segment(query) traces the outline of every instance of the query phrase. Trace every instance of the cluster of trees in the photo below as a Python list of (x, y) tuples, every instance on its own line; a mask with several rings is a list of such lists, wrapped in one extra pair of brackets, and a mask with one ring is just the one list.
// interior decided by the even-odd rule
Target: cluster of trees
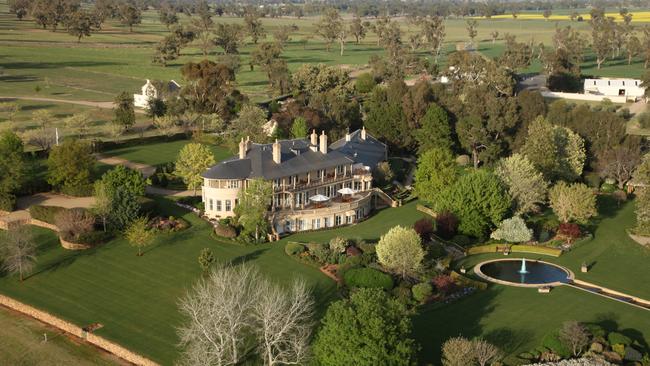
[(222, 265), (215, 268), (205, 277), (197, 282), (180, 303), (180, 312), (187, 320), (178, 330), (180, 340), (183, 347), (183, 362), (190, 365), (214, 365), (237, 364), (254, 358), (265, 365), (296, 364), (305, 364), (310, 354), (309, 340), (312, 332), (314, 305), (310, 291), (302, 281), (295, 281), (290, 289), (270, 282), (253, 267), (243, 265), (239, 266)]

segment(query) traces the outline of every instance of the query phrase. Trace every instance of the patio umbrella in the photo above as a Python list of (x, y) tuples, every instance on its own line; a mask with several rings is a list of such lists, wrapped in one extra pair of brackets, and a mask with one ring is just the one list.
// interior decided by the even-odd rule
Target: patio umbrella
[(328, 201), (329, 199), (329, 197), (319, 194), (312, 196), (308, 199), (311, 201), (317, 202), (321, 202)]
[(339, 193), (343, 195), (351, 195), (356, 193), (357, 192), (352, 189), (347, 187), (341, 189), (339, 189), (338, 192)]

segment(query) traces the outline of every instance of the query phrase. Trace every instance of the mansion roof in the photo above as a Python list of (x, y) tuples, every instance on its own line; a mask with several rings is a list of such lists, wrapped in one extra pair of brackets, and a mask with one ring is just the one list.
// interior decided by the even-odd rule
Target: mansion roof
[(212, 167), (203, 174), (204, 179), (248, 179), (255, 178), (274, 179), (342, 165), (359, 163), (374, 168), (377, 164), (385, 159), (386, 151), (386, 146), (366, 132), (363, 140), (362, 131), (358, 130), (329, 145), (326, 153), (320, 152), (317, 145), (315, 150), (309, 139), (295, 139), (278, 141), (280, 149), (280, 163), (275, 162), (273, 156), (273, 144), (261, 144), (251, 143), (243, 158), (236, 156), (227, 159)]

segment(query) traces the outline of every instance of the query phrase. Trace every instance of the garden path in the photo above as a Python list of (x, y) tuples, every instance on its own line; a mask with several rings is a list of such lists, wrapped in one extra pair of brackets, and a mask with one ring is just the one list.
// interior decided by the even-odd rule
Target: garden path
[[(34, 97), (18, 96), (14, 96), (4, 97), (3, 95), (0, 99), (5, 100), (16, 100), (14, 99), (24, 100), (44, 102), (63, 103), (72, 104), (105, 109), (114, 109), (114, 102), (102, 102), (79, 100), (72, 100), (49, 98)], [(145, 112), (144, 111), (136, 108), (134, 112), (142, 114)]]

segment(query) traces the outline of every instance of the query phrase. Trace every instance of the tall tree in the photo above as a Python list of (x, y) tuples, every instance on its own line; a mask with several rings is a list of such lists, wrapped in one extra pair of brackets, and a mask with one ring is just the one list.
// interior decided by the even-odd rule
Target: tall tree
[(327, 8), (318, 23), (315, 24), (316, 28), (316, 32), (325, 40), (326, 46), (327, 51), (330, 51), (331, 44), (338, 39), (342, 31), (343, 27), (343, 21), (339, 13), (336, 9), (332, 8)]
[(537, 171), (528, 158), (520, 154), (513, 154), (513, 155), (498, 162), (494, 172), (501, 180), (507, 188), (510, 196), (512, 197), (514, 205), (514, 210), (516, 214), (524, 214), (538, 211), (541, 204), (545, 203), (548, 190), (548, 184), (541, 173)]
[(8, 2), (9, 8), (9, 12), (16, 15), (17, 19), (20, 21), (29, 13), (30, 5), (31, 5), (30, 0), (9, 0)]
[(615, 24), (612, 18), (605, 17), (601, 15), (596, 16), (592, 13), (592, 17), (589, 23), (590, 23), (592, 29), (591, 33), (592, 37), (592, 48), (596, 56), (596, 60), (597, 68), (600, 69), (603, 63), (608, 57), (612, 48), (611, 48), (615, 35)]
[(0, 210), (13, 211), (15, 200), (15, 191), (20, 188), (25, 178), (26, 168), (26, 164), (24, 154), (24, 147), (22, 142), (16, 134), (10, 131), (5, 131), (0, 134)]
[(23, 281), (25, 273), (31, 272), (36, 262), (36, 245), (29, 227), (24, 225), (20, 225), (11, 228), (3, 234), (0, 232), (0, 258), (2, 258), (2, 264), (1, 268), (5, 271), (11, 274), (18, 274), (21, 282)]
[(83, 9), (79, 9), (70, 15), (67, 24), (68, 33), (73, 36), (77, 37), (79, 43), (83, 37), (90, 37), (91, 33), (96, 30), (96, 22), (92, 13)]
[(307, 136), (308, 132), (308, 127), (307, 122), (305, 118), (301, 116), (298, 116), (300, 117), (295, 118), (292, 124), (291, 131), (291, 136), (294, 138), (304, 138)]
[(114, 109), (113, 107), (114, 116), (113, 123), (120, 127), (123, 130), (127, 130), (135, 124), (134, 100), (132, 95), (125, 91), (117, 95), (114, 102)]
[(269, 207), (273, 197), (273, 188), (271, 183), (263, 180), (254, 179), (249, 181), (247, 188), (239, 190), (238, 199), (238, 203), (234, 210), (239, 222), (243, 228), (241, 235), (245, 237), (249, 236), (253, 238), (255, 242), (260, 242), (264, 237), (268, 231), (269, 227), (267, 216)]
[(53, 148), (50, 153), (47, 163), (48, 167), (48, 172), (47, 181), (57, 190), (70, 195), (86, 195), (91, 192), (91, 173), (94, 168), (96, 160), (92, 154), (92, 150), (89, 144), (76, 140), (69, 140)]
[(560, 182), (552, 187), (549, 193), (549, 197), (550, 205), (560, 221), (565, 223), (570, 222), (576, 222), (582, 224), (586, 224), (590, 218), (597, 215), (596, 204), (596, 197), (591, 189), (582, 183), (574, 183), (569, 185), (564, 182)]
[(181, 45), (176, 35), (172, 34), (164, 37), (155, 47), (153, 59), (153, 63), (160, 64), (164, 67), (166, 67), (168, 62), (175, 60), (179, 57), (180, 53), (180, 49)]
[(265, 138), (265, 136), (262, 130), (262, 126), (267, 120), (267, 113), (257, 105), (247, 104), (241, 110), (238, 117), (231, 124), (230, 132), (234, 141), (238, 141), (244, 138), (251, 138), (260, 142)]
[(193, 190), (195, 196), (196, 195), (196, 191), (201, 185), (203, 181), (201, 174), (216, 163), (214, 156), (208, 147), (199, 143), (189, 143), (183, 147), (180, 151), (175, 164), (175, 171), (177, 175), (181, 177), (189, 189)]
[(239, 92), (235, 89), (235, 72), (233, 68), (223, 63), (216, 63), (208, 60), (204, 60), (198, 63), (189, 62), (180, 69), (186, 83), (181, 90), (181, 96), (186, 102), (192, 111), (198, 113), (217, 113), (224, 119), (229, 119), (232, 115), (236, 105), (241, 102), (243, 98)]
[(444, 39), (446, 35), (445, 31), (444, 18), (437, 16), (429, 17), (419, 18), (418, 21), (421, 28), (421, 32), (424, 37), (435, 62), (437, 63), (443, 43)]
[(132, 222), (125, 231), (124, 235), (130, 245), (136, 247), (138, 250), (138, 256), (142, 256), (142, 248), (146, 247), (152, 243), (155, 237), (155, 233), (153, 229), (150, 229), (148, 224), (149, 220), (145, 217), (139, 217)]
[(380, 289), (360, 289), (351, 295), (349, 299), (338, 300), (330, 305), (322, 321), (322, 325), (314, 344), (314, 355), (319, 364), (325, 366), (353, 365), (366, 366), (385, 364), (397, 366), (409, 366), (415, 363), (416, 347), (415, 342), (411, 337), (411, 319), (405, 306), (396, 299), (390, 297)]
[(135, 5), (131, 3), (123, 3), (118, 6), (118, 10), (120, 18), (121, 23), (129, 27), (129, 32), (133, 32), (133, 26), (141, 23), (142, 19), (141, 10)]
[(179, 20), (176, 11), (173, 7), (168, 4), (163, 4), (158, 10), (159, 18), (160, 22), (165, 25), (168, 30), (172, 24), (177, 24)]
[(471, 19), (466, 21), (466, 29), (468, 33), (468, 37), (470, 38), (472, 44), (474, 44), (475, 39), (478, 33), (477, 29), (478, 25), (478, 24), (477, 20)]
[(361, 19), (358, 15), (355, 15), (355, 16), (349, 27), (350, 34), (352, 34), (355, 38), (356, 43), (359, 44), (361, 40), (365, 38), (366, 34), (366, 29)]
[(266, 33), (258, 12), (252, 7), (248, 7), (244, 16), (244, 23), (247, 29), (248, 34), (251, 38), (254, 44), (257, 44), (259, 39), (263, 39), (266, 37)]
[[(650, 236), (650, 188), (646, 187), (640, 187), (637, 194), (635, 211), (636, 215), (637, 223), (635, 230), (638, 234), (643, 235)], [(634, 181), (645, 184), (650, 181), (650, 154), (646, 154), (643, 159), (641, 164), (637, 168), (634, 173)]]
[(489, 231), (501, 222), (504, 216), (511, 206), (511, 199), (506, 192), (500, 180), (492, 173), (483, 169), (479, 169), (463, 175), (458, 180), (456, 184), (449, 186), (440, 193), (434, 203), (434, 207), (437, 212), (449, 211), (455, 215), (460, 221), (458, 228), (464, 234), (480, 238), (484, 238)]
[(451, 129), (449, 117), (445, 110), (441, 107), (434, 103), (431, 103), (425, 114), (419, 121), (420, 128), (415, 131), (415, 137), (418, 143), (418, 149), (421, 154), (432, 148), (452, 148), (453, 142), (451, 135)]
[(413, 274), (420, 270), (425, 253), (422, 247), (421, 238), (419, 234), (413, 229), (400, 226), (395, 226), (389, 230), (386, 234), (382, 235), (376, 247), (378, 262), (385, 268), (390, 271), (400, 275), (402, 278), (406, 278), (408, 274)]
[(415, 173), (415, 190), (419, 198), (429, 203), (436, 203), (439, 193), (456, 182), (458, 175), (458, 168), (451, 152), (447, 149), (435, 147), (421, 154), (418, 160), (417, 169)]

